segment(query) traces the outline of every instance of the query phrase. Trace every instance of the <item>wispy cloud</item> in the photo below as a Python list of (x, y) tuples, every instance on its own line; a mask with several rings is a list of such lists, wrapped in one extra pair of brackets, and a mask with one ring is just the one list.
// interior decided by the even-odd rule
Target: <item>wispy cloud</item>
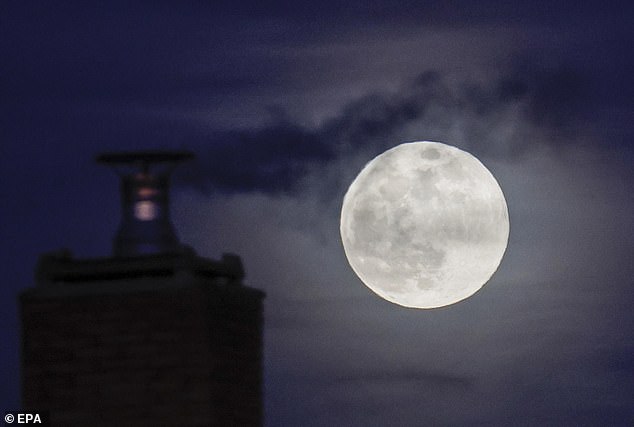
[(429, 370), (388, 370), (382, 371), (378, 369), (374, 369), (366, 373), (362, 373), (345, 375), (334, 378), (335, 383), (376, 383), (380, 384), (393, 383), (415, 383), (432, 387), (452, 387), (469, 388), (473, 386), (477, 381), (471, 376), (453, 373)]
[(348, 104), (339, 114), (315, 128), (300, 125), (283, 116), (269, 125), (250, 130), (237, 129), (207, 134), (201, 133), (191, 136), (189, 143), (198, 148), (199, 158), (182, 176), (182, 184), (203, 190), (233, 193), (258, 191), (265, 193), (291, 193), (297, 190), (302, 177), (315, 168), (338, 159), (350, 157), (360, 152), (373, 156), (394, 145), (410, 140), (427, 139), (444, 141), (473, 151), (477, 154), (508, 158), (518, 156), (535, 146), (563, 144), (576, 135), (562, 134), (576, 118), (570, 109), (570, 100), (582, 97), (580, 86), (573, 74), (561, 69), (549, 72), (544, 71), (528, 79), (513, 75), (485, 83), (453, 79), (432, 71), (424, 72), (416, 79), (395, 92), (370, 94)]

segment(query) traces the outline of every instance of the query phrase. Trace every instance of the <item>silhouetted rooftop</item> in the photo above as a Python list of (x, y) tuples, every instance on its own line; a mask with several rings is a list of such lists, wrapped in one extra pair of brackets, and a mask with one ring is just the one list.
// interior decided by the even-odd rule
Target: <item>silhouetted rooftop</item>
[(239, 256), (225, 253), (219, 261), (198, 256), (192, 249), (185, 247), (181, 253), (165, 253), (131, 257), (109, 257), (77, 259), (67, 249), (41, 255), (36, 270), (37, 287), (26, 290), (23, 294), (33, 296), (53, 296), (129, 292), (152, 291), (202, 285), (208, 288), (214, 287), (229, 292), (235, 291), (243, 295), (251, 294), (259, 299), (264, 296), (264, 292), (243, 285), (244, 270)]

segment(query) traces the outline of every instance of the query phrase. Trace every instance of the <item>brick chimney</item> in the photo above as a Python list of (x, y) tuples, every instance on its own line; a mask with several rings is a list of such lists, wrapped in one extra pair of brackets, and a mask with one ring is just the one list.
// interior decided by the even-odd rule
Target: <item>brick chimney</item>
[(264, 292), (243, 285), (244, 274), (240, 257), (225, 253), (219, 261), (203, 258), (179, 243), (169, 219), (169, 176), (176, 164), (192, 156), (188, 153), (178, 152), (106, 153), (97, 160), (115, 167), (121, 178), (122, 198), (122, 218), (112, 257), (77, 259), (67, 250), (41, 255), (36, 270), (36, 286), (21, 293), (23, 406), (25, 410), (48, 411), (52, 425), (74, 426), (99, 425), (259, 426), (263, 421), (262, 376), (262, 304)]

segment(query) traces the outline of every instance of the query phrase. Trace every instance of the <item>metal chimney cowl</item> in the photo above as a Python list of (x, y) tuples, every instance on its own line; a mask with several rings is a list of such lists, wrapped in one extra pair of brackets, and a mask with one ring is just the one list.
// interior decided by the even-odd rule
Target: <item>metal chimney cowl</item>
[(171, 173), (177, 164), (193, 157), (192, 153), (179, 151), (145, 151), (135, 152), (106, 153), (97, 157), (97, 161), (111, 166), (121, 178), (121, 222), (113, 246), (113, 255), (120, 257), (130, 257), (164, 253), (182, 252), (182, 248), (170, 220), (169, 207), (169, 181)]

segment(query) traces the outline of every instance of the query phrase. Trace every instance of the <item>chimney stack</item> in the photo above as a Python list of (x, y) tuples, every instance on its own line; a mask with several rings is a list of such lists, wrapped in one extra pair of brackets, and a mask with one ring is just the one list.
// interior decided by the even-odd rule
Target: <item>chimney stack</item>
[(114, 168), (121, 177), (122, 203), (121, 225), (114, 241), (114, 257), (75, 258), (68, 249), (41, 255), (36, 270), (36, 286), (24, 290), (20, 296), (23, 402), (24, 412), (43, 412), (50, 425), (73, 426), (242, 426), (257, 427), (263, 425), (262, 365), (263, 291), (243, 285), (244, 272), (238, 255), (224, 254), (219, 261), (197, 256), (193, 249), (179, 243), (169, 218), (169, 175), (178, 163), (193, 157), (189, 152), (153, 152), (105, 153), (96, 159)]

